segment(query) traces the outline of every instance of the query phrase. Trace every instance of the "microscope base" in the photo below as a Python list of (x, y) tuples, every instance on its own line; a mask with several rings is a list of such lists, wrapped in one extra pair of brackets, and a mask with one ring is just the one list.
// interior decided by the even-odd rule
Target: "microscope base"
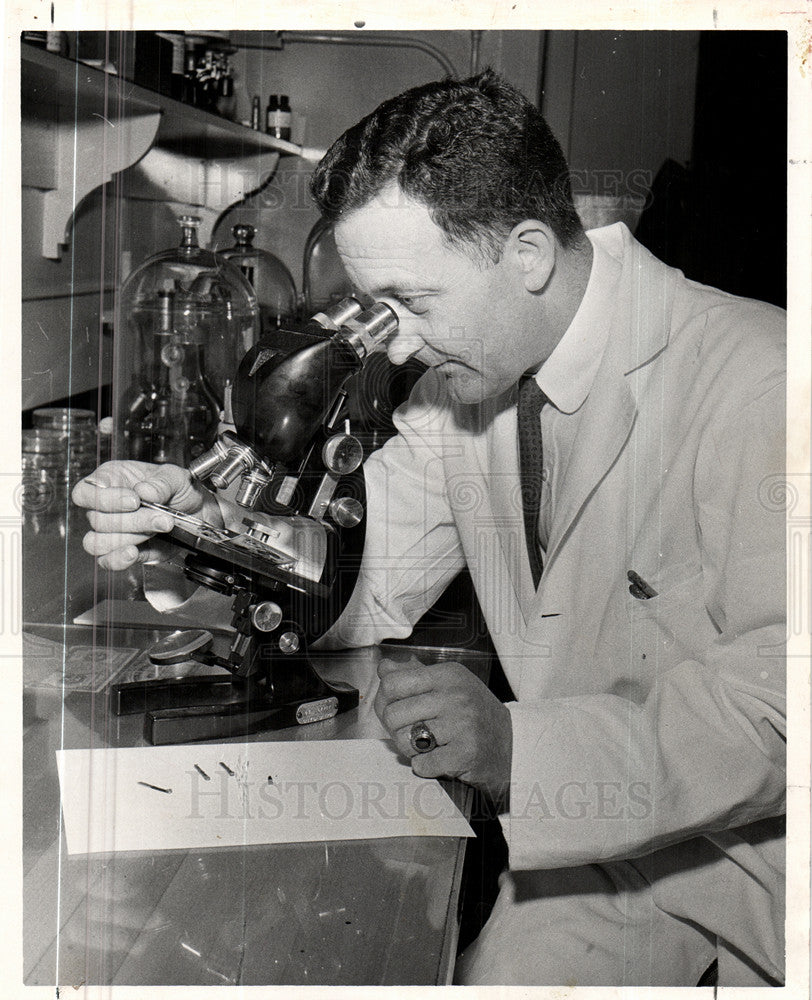
[(111, 707), (115, 715), (144, 713), (144, 737), (151, 745), (171, 745), (204, 740), (225, 739), (267, 730), (282, 729), (325, 719), (358, 706), (359, 694), (357, 689), (341, 682), (327, 683), (319, 678), (319, 690), (285, 698), (268, 694), (263, 684), (235, 682), (231, 677), (188, 677), (176, 679), (136, 682), (114, 685), (111, 689)]
[(221, 705), (238, 700), (244, 700), (244, 693), (235, 684), (231, 675), (224, 672), (223, 675), (195, 676), (127, 682), (111, 685), (110, 692), (110, 706), (114, 715), (119, 716), (173, 708), (181, 709), (187, 706), (204, 704)]
[(358, 690), (348, 685), (335, 684), (329, 695), (281, 704), (276, 704), (261, 693), (260, 697), (227, 703), (146, 711), (144, 723), (144, 737), (151, 745), (171, 745), (204, 740), (224, 739), (269, 730), (284, 729), (332, 717), (341, 712), (357, 707), (359, 699)]

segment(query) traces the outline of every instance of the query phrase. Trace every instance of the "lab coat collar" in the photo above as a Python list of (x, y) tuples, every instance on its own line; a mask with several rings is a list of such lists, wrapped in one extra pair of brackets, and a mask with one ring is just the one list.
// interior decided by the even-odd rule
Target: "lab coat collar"
[(587, 233), (593, 247), (593, 260), (586, 291), (574, 317), (564, 335), (536, 375), (537, 383), (554, 407), (564, 413), (573, 414), (582, 406), (593, 384), (610, 332), (622, 267), (621, 260), (606, 249), (600, 236), (601, 229)]

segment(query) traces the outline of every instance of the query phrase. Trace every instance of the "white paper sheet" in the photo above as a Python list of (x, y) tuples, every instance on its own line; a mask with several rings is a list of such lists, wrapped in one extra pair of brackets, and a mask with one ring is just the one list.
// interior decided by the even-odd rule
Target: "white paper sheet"
[(374, 740), (300, 741), (56, 751), (68, 853), (85, 853), (172, 849), (412, 836), (474, 836), (470, 826), (437, 781), (417, 778), (388, 741)]

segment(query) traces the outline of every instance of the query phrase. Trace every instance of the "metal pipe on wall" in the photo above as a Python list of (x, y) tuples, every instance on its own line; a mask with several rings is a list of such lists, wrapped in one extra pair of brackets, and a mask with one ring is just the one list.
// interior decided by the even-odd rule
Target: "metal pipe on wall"
[(480, 48), (483, 32), (482, 30), (471, 30), (470, 64), (469, 68), (471, 76), (477, 75), (479, 68), (480, 52)]
[[(449, 58), (439, 48), (421, 39), (410, 37), (402, 38), (362, 33), (356, 34), (347, 34), (314, 32), (282, 31), (282, 44), (289, 43), (318, 43), (360, 45), (401, 48), (413, 48), (418, 49), (438, 62), (448, 76), (457, 77), (456, 68)], [(275, 47), (249, 44), (240, 44), (239, 49), (266, 49), (270, 50)]]

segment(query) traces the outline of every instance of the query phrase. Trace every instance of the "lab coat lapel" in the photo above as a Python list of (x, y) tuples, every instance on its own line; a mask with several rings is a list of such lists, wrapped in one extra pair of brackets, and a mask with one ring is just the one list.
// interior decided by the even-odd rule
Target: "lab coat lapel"
[(604, 355), (584, 407), (573, 447), (563, 475), (561, 492), (553, 513), (551, 536), (545, 564), (545, 573), (551, 570), (584, 505), (617, 459), (631, 433), (637, 413), (636, 398), (650, 362), (667, 344), (673, 303), (674, 279), (667, 268), (636, 243), (624, 227), (623, 267), (616, 300), (620, 304), (613, 321)]
[(566, 468), (557, 505), (554, 509), (551, 534), (545, 565), (545, 574), (550, 571), (563, 543), (568, 536), (584, 504), (616, 460), (631, 431), (636, 414), (636, 406), (631, 390), (622, 378), (617, 376), (610, 381), (597, 382), (585, 403), (580, 424)]

